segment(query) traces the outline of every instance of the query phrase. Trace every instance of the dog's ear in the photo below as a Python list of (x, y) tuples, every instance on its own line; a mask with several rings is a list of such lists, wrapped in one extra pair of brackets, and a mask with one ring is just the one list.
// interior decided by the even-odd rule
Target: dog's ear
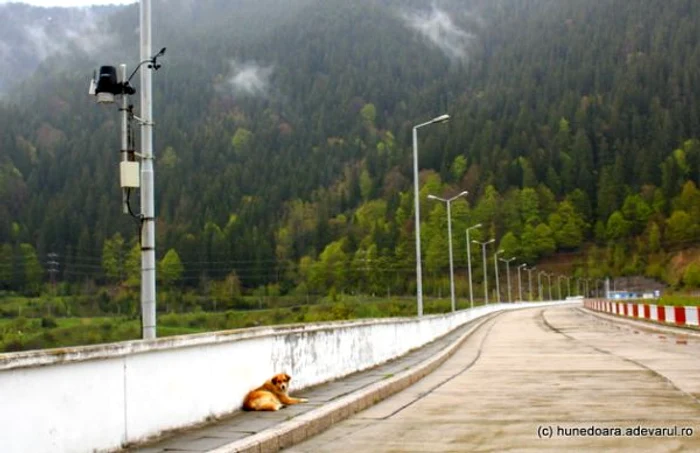
[(283, 376), (286, 381), (290, 381), (291, 380), (291, 376), (290, 376), (287, 374), (283, 374)]
[(273, 376), (271, 379), (271, 383), (274, 385), (278, 385), (278, 376)]

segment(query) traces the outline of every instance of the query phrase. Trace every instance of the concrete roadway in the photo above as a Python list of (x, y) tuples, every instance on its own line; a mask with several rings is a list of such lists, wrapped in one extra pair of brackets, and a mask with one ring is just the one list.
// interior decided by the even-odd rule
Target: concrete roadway
[[(469, 338), (452, 357), (433, 373), (407, 389), (380, 403), (285, 451), (297, 452), (359, 452), (584, 451), (627, 451), (631, 452), (700, 451), (700, 337), (648, 331), (595, 316), (577, 307), (520, 310), (505, 313), (489, 321)], [(640, 427), (677, 429), (675, 437), (630, 437), (605, 435)], [(571, 427), (587, 429), (581, 435), (572, 435)], [(681, 436), (680, 429), (692, 429), (691, 435)]]

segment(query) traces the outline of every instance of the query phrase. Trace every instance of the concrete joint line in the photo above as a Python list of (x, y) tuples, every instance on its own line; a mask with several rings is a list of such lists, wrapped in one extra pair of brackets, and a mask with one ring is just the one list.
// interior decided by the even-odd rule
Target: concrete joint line
[(447, 347), (434, 357), (425, 360), (419, 364), (390, 378), (377, 382), (283, 423), (278, 426), (214, 449), (209, 453), (260, 453), (275, 452), (301, 442), (320, 433), (335, 424), (371, 406), (408, 387), (433, 371), (455, 353), (462, 343), (488, 322), (507, 311), (500, 311), (485, 316)]
[[(651, 373), (664, 381), (674, 389), (682, 394), (687, 398), (691, 400), (696, 404), (700, 404), (700, 400), (692, 394), (678, 387), (673, 381), (663, 374), (648, 366), (640, 362), (609, 351), (588, 343), (584, 341), (563, 332), (549, 323), (544, 314), (544, 310), (542, 310), (541, 317), (544, 323), (550, 330), (578, 343), (586, 346), (600, 353), (621, 359), (626, 362), (631, 363)], [(582, 311), (578, 311), (581, 315), (585, 315), (586, 313)]]

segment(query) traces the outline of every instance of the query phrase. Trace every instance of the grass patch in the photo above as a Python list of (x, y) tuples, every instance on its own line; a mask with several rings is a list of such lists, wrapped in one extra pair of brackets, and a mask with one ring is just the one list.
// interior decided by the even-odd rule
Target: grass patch
[[(358, 296), (340, 296), (335, 300), (325, 300), (315, 304), (299, 305), (289, 305), (281, 303), (275, 308), (205, 312), (198, 308), (188, 313), (159, 313), (157, 317), (157, 336), (161, 337), (271, 325), (389, 317), (411, 317), (416, 315), (416, 300), (412, 297), (381, 298)], [(0, 352), (6, 352), (107, 343), (141, 338), (141, 322), (133, 316), (53, 317), (40, 308), (47, 303), (37, 299), (15, 298), (8, 303), (11, 307), (8, 312), (16, 310), (19, 304), (34, 316), (20, 316), (0, 318)], [(451, 308), (450, 300), (426, 298), (424, 302), (424, 314), (448, 313)], [(458, 309), (466, 308), (469, 301), (458, 301)]]

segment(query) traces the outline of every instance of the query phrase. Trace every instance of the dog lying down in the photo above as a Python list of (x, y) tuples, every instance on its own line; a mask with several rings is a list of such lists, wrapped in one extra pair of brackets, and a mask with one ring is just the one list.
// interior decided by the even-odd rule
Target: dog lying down
[(243, 410), (254, 411), (276, 411), (287, 405), (297, 404), (308, 401), (304, 398), (293, 398), (288, 395), (289, 382), (291, 378), (289, 375), (282, 373), (274, 376), (266, 382), (260, 387), (251, 391), (246, 395), (243, 406)]

